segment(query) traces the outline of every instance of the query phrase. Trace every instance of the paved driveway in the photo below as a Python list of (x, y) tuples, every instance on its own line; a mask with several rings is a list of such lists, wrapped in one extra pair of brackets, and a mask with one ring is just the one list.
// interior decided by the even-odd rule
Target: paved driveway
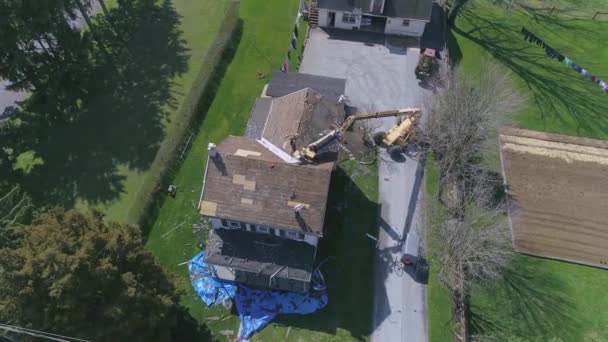
[[(406, 158), (405, 162), (394, 162), (384, 153), (379, 164), (379, 197), (381, 208), (379, 243), (377, 248), (374, 322), (373, 341), (427, 341), (426, 316), (426, 287), (415, 280), (412, 272), (402, 272), (394, 267), (392, 261), (400, 256), (405, 238), (408, 234), (408, 244), (417, 246), (419, 242), (417, 229), (422, 227), (418, 201), (423, 168), (417, 160)], [(347, 79), (346, 94), (350, 99), (351, 105), (357, 107), (359, 112), (377, 111), (422, 105), (424, 97), (428, 95), (426, 90), (420, 88), (414, 74), (419, 52), (416, 41), (350, 31), (324, 31), (316, 28), (311, 33), (299, 72)], [(384, 130), (395, 124), (395, 118), (385, 118), (379, 126)]]

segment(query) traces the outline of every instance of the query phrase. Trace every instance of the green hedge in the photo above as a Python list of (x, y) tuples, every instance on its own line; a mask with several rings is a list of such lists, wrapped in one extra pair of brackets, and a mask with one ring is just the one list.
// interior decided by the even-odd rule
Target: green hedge
[(203, 61), (199, 72), (192, 86), (180, 108), (151, 166), (150, 170), (136, 196), (139, 200), (134, 203), (128, 211), (127, 223), (145, 225), (151, 218), (155, 210), (165, 196), (159, 196), (158, 190), (159, 186), (167, 187), (180, 162), (179, 156), (189, 136), (196, 130), (197, 124), (204, 116), (214, 96), (220, 81), (226, 68), (225, 62), (228, 54), (233, 54), (242, 30), (242, 23), (239, 15), (240, 1), (232, 1), (228, 5), (219, 31), (215, 39)]

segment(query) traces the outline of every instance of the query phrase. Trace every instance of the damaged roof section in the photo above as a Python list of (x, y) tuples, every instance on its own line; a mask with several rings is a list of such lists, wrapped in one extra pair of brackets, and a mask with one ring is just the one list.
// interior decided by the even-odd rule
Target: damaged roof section
[(240, 282), (259, 287), (279, 288), (285, 290), (304, 292), (308, 290), (315, 259), (316, 247), (303, 242), (282, 238), (275, 236), (242, 231), (220, 229), (212, 232), (208, 240), (204, 259), (205, 263), (231, 268), (234, 272), (234, 281)]
[[(286, 163), (252, 138), (229, 136), (217, 148), (217, 157), (209, 159), (201, 206), (201, 215), (211, 216), (259, 225), (295, 230), (322, 235), (330, 178), (333, 166), (332, 162), (310, 165), (297, 165)], [(296, 216), (296, 205), (301, 209)]]
[(291, 156), (297, 150), (309, 144), (328, 132), (344, 118), (344, 106), (335, 100), (326, 99), (319, 93), (310, 88), (306, 88), (279, 98), (273, 99), (262, 136), (262, 137)]

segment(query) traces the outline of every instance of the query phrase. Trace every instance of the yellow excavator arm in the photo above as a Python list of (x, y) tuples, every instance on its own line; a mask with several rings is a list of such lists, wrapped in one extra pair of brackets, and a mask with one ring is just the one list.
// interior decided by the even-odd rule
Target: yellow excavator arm
[(404, 122), (412, 118), (420, 113), (420, 108), (403, 108), (403, 109), (384, 111), (352, 115), (347, 118), (339, 127), (332, 130), (327, 134), (315, 141), (302, 148), (302, 149), (293, 153), (293, 156), (298, 159), (312, 161), (316, 158), (316, 152), (322, 148), (336, 141), (341, 136), (343, 132), (351, 128), (354, 122), (362, 120), (383, 118), (386, 117), (409, 116)]

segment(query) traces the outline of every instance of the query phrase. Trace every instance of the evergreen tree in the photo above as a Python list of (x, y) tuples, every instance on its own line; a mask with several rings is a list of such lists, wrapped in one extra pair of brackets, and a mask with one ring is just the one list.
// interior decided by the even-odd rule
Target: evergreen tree
[(71, 210), (54, 209), (37, 215), (30, 226), (23, 230), (23, 242), (19, 247), (0, 249), (0, 321), (45, 331), (97, 341), (169, 341), (178, 319), (178, 295), (173, 281), (144, 247), (140, 230), (135, 226), (116, 223), (105, 223), (102, 213), (94, 211), (86, 214)]
[(20, 189), (18, 186), (14, 186), (9, 192), (4, 195), (0, 194), (0, 248), (7, 247), (13, 247), (17, 245), (19, 240), (19, 229), (22, 224), (27, 223), (30, 214), (32, 210), (32, 206), (30, 198), (24, 193)]

